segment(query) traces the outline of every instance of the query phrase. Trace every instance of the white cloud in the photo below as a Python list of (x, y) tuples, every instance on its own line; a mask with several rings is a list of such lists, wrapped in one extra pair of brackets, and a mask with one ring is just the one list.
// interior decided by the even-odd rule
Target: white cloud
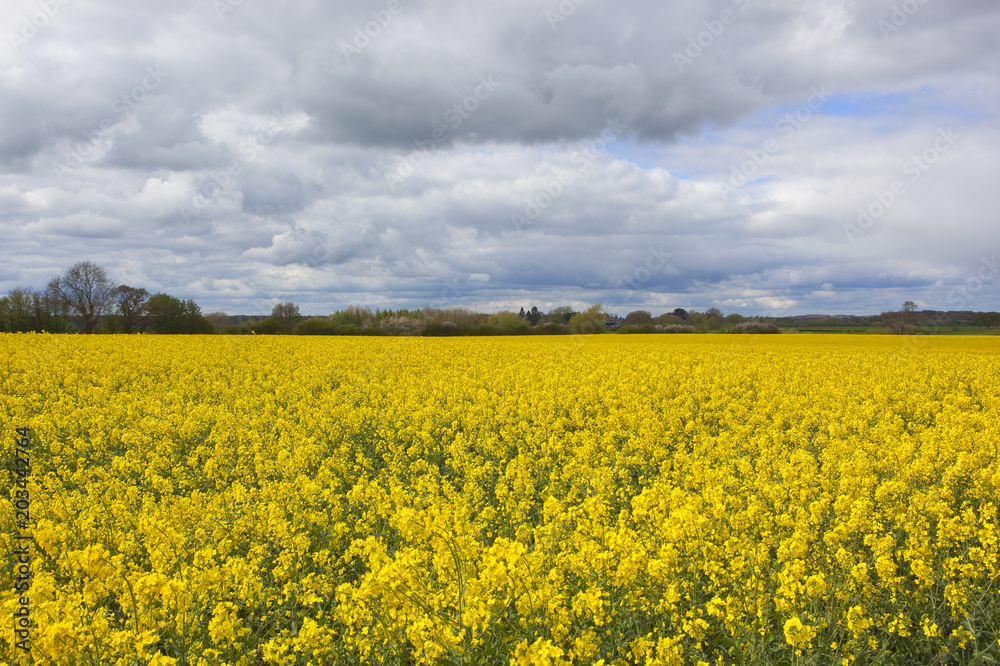
[[(884, 37), (878, 23), (889, 10), (881, 5), (832, 0), (800, 6), (751, 3), (681, 72), (671, 57), (732, 1), (586, 4), (553, 28), (536, 2), (466, 5), (452, 0), (410, 3), (358, 54), (347, 61), (340, 46), (370, 19), (370, 6), (317, 5), (298, 13), (277, 5), (244, 2), (220, 20), (208, 3), (183, 3), (123, 13), (111, 0), (82, 0), (67, 6), (20, 49), (0, 54), (0, 235), (6, 252), (0, 292), (26, 282), (38, 285), (80, 259), (98, 260), (124, 281), (198, 300), (205, 310), (268, 311), (276, 300), (295, 300), (308, 312), (324, 312), (352, 303), (420, 308), (449, 295), (452, 304), (483, 308), (605, 301), (623, 310), (721, 307), (745, 312), (881, 312), (908, 298), (938, 308), (1000, 245), (995, 216), (1000, 194), (992, 182), (1000, 161), (998, 52), (993, 30), (1000, 7), (989, 3), (927, 3), (898, 30)], [(961, 137), (913, 181), (906, 161), (932, 148), (939, 130), (950, 127)], [(844, 231), (899, 179), (906, 188), (860, 235)], [(985, 285), (965, 306), (992, 308), (997, 285)], [(830, 90), (830, 98), (808, 107), (815, 89)], [(749, 176), (732, 186), (733, 173), (749, 162)]]

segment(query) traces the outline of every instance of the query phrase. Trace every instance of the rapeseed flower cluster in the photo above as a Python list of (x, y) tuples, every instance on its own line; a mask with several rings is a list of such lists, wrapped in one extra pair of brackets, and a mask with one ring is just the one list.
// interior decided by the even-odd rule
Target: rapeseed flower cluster
[[(517, 664), (969, 663), (1000, 659), (1000, 543), (997, 508), (1000, 498), (1000, 348), (994, 338), (934, 338), (916, 349), (884, 337), (770, 336), (734, 340), (729, 336), (611, 336), (504, 339), (66, 336), (0, 335), (0, 413), (4, 460), (13, 460), (14, 427), (29, 426), (33, 433), (31, 492), (33, 659), (37, 664)], [(18, 529), (10, 501), (0, 503), (0, 544), (11, 554)], [(0, 612), (10, 619), (19, 604), (9, 566), (0, 593)], [(11, 631), (0, 632), (0, 659), (12, 658)]]

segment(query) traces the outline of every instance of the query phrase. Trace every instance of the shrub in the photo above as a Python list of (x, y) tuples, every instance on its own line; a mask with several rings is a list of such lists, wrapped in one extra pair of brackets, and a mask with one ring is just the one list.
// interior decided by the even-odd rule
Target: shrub
[(740, 334), (780, 334), (782, 331), (778, 326), (770, 322), (754, 321), (749, 321), (737, 324), (724, 331), (727, 333)]
[(672, 325), (661, 326), (657, 329), (659, 332), (666, 333), (694, 333), (696, 332), (694, 327), (689, 325), (675, 324), (670, 324)]
[(618, 331), (618, 333), (629, 334), (648, 334), (661, 332), (662, 327), (658, 327), (651, 323), (645, 323), (643, 324), (628, 324), (621, 327)]

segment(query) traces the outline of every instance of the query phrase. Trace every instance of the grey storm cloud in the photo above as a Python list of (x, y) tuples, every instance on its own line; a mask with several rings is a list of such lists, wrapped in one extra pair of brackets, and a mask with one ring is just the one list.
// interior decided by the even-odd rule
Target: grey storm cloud
[[(295, 300), (307, 312), (324, 313), (351, 303), (414, 307), (440, 303), (484, 309), (608, 302), (618, 310), (713, 306), (743, 312), (869, 312), (898, 307), (903, 298), (941, 309), (1000, 249), (997, 123), (1000, 59), (994, 33), (1000, 6), (992, 2), (820, 0), (803, 4), (764, 0), (458, 2), (453, 0), (268, 3), (251, 0), (191, 0), (154, 6), (93, 0), (10, 0), (0, 12), (0, 292), (25, 284), (38, 286), (80, 259), (101, 262), (119, 281), (198, 300), (207, 311), (263, 312), (279, 299)], [(998, 278), (989, 277), (962, 302), (969, 308), (996, 309)], [(943, 131), (956, 138), (945, 148), (937, 139)]]

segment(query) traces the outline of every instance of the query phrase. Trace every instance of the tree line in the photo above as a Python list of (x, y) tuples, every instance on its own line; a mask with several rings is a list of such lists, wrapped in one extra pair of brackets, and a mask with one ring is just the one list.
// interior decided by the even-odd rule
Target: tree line
[(195, 300), (183, 300), (165, 293), (149, 293), (146, 289), (113, 283), (104, 267), (83, 260), (49, 281), (45, 289), (16, 288), (0, 300), (0, 332), (100, 333), (215, 334), (386, 335), (512, 335), (586, 333), (687, 333), (731, 330), (735, 332), (749, 324), (738, 313), (725, 316), (715, 307), (702, 312), (689, 312), (681, 307), (655, 317), (645, 309), (631, 312), (624, 318), (611, 315), (600, 302), (579, 313), (566, 305), (542, 313), (537, 307), (486, 314), (460, 308), (376, 309), (353, 305), (327, 316), (304, 317), (295, 303), (283, 302), (274, 307), (269, 317), (254, 318), (215, 312), (204, 315)]
[(962, 325), (984, 327), (988, 330), (1000, 325), (1000, 313), (994, 312), (980, 312), (976, 313), (925, 311), (917, 311), (916, 304), (912, 301), (908, 300), (903, 303), (902, 309), (898, 311), (883, 312), (879, 318), (881, 324), (894, 334), (909, 335), (916, 333), (918, 326), (939, 328), (951, 326), (956, 327)]
[(711, 309), (704, 313), (688, 312), (680, 308), (656, 317), (647, 311), (633, 311), (623, 318), (609, 314), (604, 305), (597, 302), (581, 312), (566, 306), (557, 307), (546, 313), (533, 306), (518, 312), (504, 311), (488, 314), (461, 308), (407, 310), (377, 309), (355, 305), (327, 316), (301, 317), (297, 306), (290, 302), (277, 305), (269, 318), (255, 322), (247, 322), (221, 331), (225, 333), (324, 335), (410, 335), (443, 336), (592, 334), (609, 332), (626, 333), (687, 333), (716, 331), (745, 321), (741, 315), (724, 316), (717, 310)]
[(209, 318), (203, 316), (199, 306), (192, 300), (182, 300), (165, 293), (150, 294), (146, 289), (114, 284), (105, 269), (89, 261), (82, 261), (69, 268), (66, 272), (51, 279), (43, 291), (22, 287), (13, 290), (0, 300), (0, 332), (99, 333), (136, 333), (195, 334), (216, 333), (216, 327)]
[(354, 305), (326, 316), (303, 317), (295, 303), (279, 302), (268, 317), (231, 316), (220, 311), (204, 315), (195, 300), (183, 300), (163, 292), (149, 293), (146, 289), (113, 283), (104, 267), (83, 260), (49, 281), (44, 291), (20, 286), (0, 299), (0, 332), (208, 334), (395, 335), (449, 336), (456, 335), (504, 335), (616, 333), (780, 333), (782, 327), (837, 327), (847, 325), (878, 327), (895, 334), (912, 334), (919, 328), (1000, 327), (1000, 313), (917, 311), (914, 301), (905, 301), (901, 310), (866, 316), (746, 318), (738, 314), (725, 315), (716, 308), (689, 312), (681, 307), (655, 317), (646, 310), (632, 311), (625, 318), (610, 314), (600, 302), (579, 313), (566, 305), (544, 312), (535, 307), (485, 314), (461, 308), (377, 309)]

